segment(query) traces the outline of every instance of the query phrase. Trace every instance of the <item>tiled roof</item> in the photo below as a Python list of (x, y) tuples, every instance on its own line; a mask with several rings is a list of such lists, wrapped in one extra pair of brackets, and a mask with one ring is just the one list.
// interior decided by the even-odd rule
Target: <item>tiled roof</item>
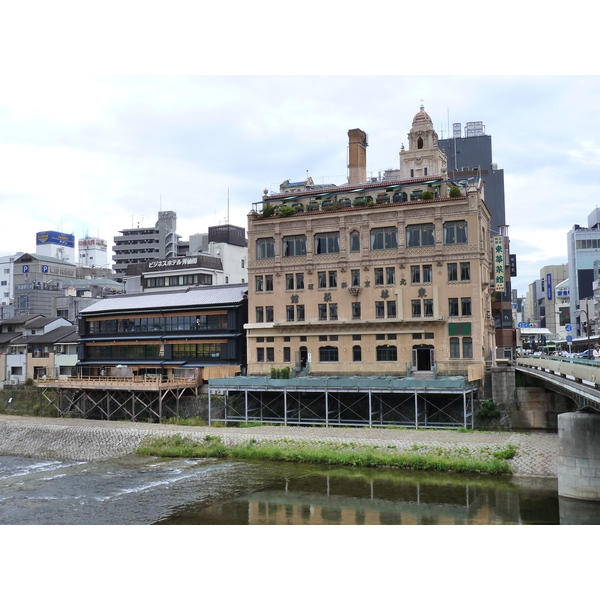
[(247, 284), (198, 287), (190, 288), (186, 291), (121, 295), (100, 300), (92, 305), (81, 310), (80, 313), (85, 315), (108, 312), (139, 310), (151, 310), (167, 308), (236, 304), (241, 302), (248, 289)]
[[(32, 342), (44, 344), (75, 342), (78, 340), (78, 331), (77, 326), (62, 326), (42, 335), (34, 336), (30, 336), (28, 343), (32, 343)], [(35, 337), (35, 340), (31, 339)]]

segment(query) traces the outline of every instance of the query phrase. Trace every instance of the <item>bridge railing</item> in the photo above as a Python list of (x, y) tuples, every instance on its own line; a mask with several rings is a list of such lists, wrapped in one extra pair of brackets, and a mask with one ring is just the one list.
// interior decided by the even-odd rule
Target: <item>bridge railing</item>
[(577, 359), (555, 356), (540, 356), (536, 357), (524, 357), (516, 359), (515, 363), (517, 366), (540, 370), (555, 374), (565, 378), (571, 379), (579, 383), (583, 383), (595, 387), (600, 387), (600, 360), (597, 364), (592, 360)]

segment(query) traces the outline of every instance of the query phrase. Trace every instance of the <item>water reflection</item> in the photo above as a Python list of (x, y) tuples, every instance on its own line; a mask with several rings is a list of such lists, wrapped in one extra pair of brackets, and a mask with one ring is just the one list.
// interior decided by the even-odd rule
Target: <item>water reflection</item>
[(199, 505), (191, 506), (160, 523), (167, 524), (246, 524), (269, 525), (287, 524), (324, 525), (332, 524), (367, 525), (433, 524), (439, 525), (488, 524), (556, 524), (560, 522), (556, 480), (522, 479), (452, 475), (442, 474), (340, 469), (312, 471), (304, 476), (289, 476), (275, 484), (208, 507)]

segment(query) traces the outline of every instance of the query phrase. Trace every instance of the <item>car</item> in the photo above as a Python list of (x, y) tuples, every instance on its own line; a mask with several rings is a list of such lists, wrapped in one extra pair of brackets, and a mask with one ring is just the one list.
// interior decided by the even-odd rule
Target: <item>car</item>
[(594, 359), (593, 354), (593, 349), (587, 349), (583, 351), (576, 354), (576, 358), (592, 360)]

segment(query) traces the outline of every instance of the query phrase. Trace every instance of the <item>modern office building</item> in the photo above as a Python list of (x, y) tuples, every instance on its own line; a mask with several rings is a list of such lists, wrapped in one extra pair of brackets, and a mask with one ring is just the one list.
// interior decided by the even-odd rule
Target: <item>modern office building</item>
[(209, 227), (208, 234), (197, 234), (190, 237), (190, 241), (180, 245), (180, 250), (185, 249), (186, 253), (172, 258), (157, 258), (145, 263), (129, 265), (125, 271), (125, 284), (127, 293), (158, 292), (167, 290), (186, 289), (193, 286), (221, 285), (247, 283), (247, 266), (248, 256), (245, 229), (231, 225)]
[(81, 267), (62, 260), (43, 255), (24, 253), (14, 260), (14, 303), (15, 315), (42, 314), (47, 316), (62, 317), (75, 323), (79, 310), (108, 295), (123, 292), (123, 284), (105, 276), (112, 271), (105, 269)]
[(594, 298), (597, 278), (595, 274), (595, 263), (600, 261), (600, 208), (595, 208), (588, 216), (586, 228), (575, 224), (567, 234), (568, 276), (570, 291), (570, 312), (571, 320), (576, 336), (580, 337), (585, 335), (587, 330), (582, 325), (587, 322), (595, 332), (597, 328), (598, 318), (598, 308), (588, 309)]
[(122, 279), (126, 272), (127, 265), (145, 263), (155, 258), (172, 258), (178, 256), (178, 236), (176, 232), (176, 224), (177, 220), (176, 213), (172, 211), (160, 211), (158, 215), (158, 219), (154, 227), (145, 227), (139, 224), (134, 228), (120, 230), (121, 235), (114, 238), (113, 254), (114, 268), (117, 279)]
[(14, 261), (24, 253), (16, 253), (16, 254), (0, 257), (0, 312), (0, 318), (4, 318), (9, 315), (3, 313), (9, 309), (2, 307), (7, 307), (12, 306), (14, 299)]

